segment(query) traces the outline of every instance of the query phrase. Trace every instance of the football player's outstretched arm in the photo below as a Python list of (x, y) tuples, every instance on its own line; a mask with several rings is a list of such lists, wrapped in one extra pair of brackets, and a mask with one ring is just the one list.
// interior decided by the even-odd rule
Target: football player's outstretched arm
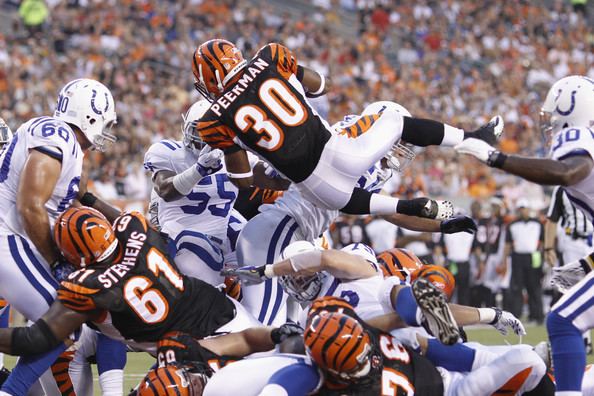
[(51, 197), (61, 173), (61, 161), (37, 150), (31, 150), (23, 169), (18, 188), (16, 205), (26, 233), (48, 264), (52, 265), (61, 256), (52, 238), (48, 214), (45, 205)]
[(330, 90), (331, 86), (331, 80), (327, 77), (325, 77), (317, 72), (307, 67), (299, 65), (297, 68), (297, 77), (298, 79), (306, 90), (306, 96), (311, 98), (321, 96), (325, 94)]
[(400, 227), (415, 231), (426, 232), (439, 232), (448, 234), (452, 233), (463, 232), (471, 233), (476, 231), (477, 227), (473, 219), (467, 216), (460, 215), (453, 218), (441, 221), (437, 220), (405, 215), (396, 213), (396, 214), (382, 216), (383, 219)]
[(266, 173), (266, 169), (263, 162), (260, 162), (255, 165), (253, 170), (254, 176), (254, 185), (259, 188), (280, 191), (284, 191), (288, 189), (291, 183), (290, 181), (279, 176), (268, 176)]
[(576, 153), (560, 160), (549, 159), (545, 158), (538, 158), (504, 154), (485, 142), (477, 139), (468, 139), (454, 147), (458, 153), (472, 155), (488, 166), (498, 168), (532, 182), (544, 185), (552, 185), (571, 186), (585, 179), (590, 173), (594, 165), (592, 158), (586, 153)]
[(49, 351), (65, 340), (86, 321), (90, 319), (86, 314), (79, 313), (65, 307), (60, 301), (55, 300), (47, 312), (30, 327), (16, 327), (0, 329), (0, 352), (14, 355), (25, 356), (41, 354)]
[(254, 179), (253, 172), (250, 165), (246, 151), (242, 149), (229, 153), (225, 153), (225, 163), (230, 181), (239, 189), (249, 189), (254, 183)]
[(79, 186), (79, 192), (77, 198), (80, 204), (97, 210), (105, 216), (109, 222), (113, 222), (116, 218), (120, 216), (122, 212), (117, 208), (114, 207), (91, 193), (87, 191), (89, 165), (86, 162), (83, 166), (83, 170)]
[(276, 276), (289, 275), (307, 275), (314, 274), (321, 271), (326, 271), (337, 278), (350, 280), (366, 278), (374, 276), (378, 274), (377, 269), (369, 262), (360, 256), (337, 250), (313, 250), (297, 254), (289, 259), (287, 259), (273, 264), (269, 264), (257, 267), (242, 267), (235, 269), (222, 270), (221, 274), (228, 276), (236, 276), (250, 283), (256, 283), (261, 282)]

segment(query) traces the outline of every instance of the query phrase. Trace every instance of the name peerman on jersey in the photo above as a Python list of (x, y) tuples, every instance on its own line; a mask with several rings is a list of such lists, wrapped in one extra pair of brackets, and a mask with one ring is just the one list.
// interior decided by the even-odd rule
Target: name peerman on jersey
[(119, 242), (119, 253), (111, 265), (89, 267), (75, 272), (69, 276), (67, 281), (63, 281), (58, 292), (58, 298), (64, 306), (75, 311), (92, 315), (98, 324), (109, 314), (112, 324), (125, 339), (141, 342), (152, 342), (160, 340), (168, 331), (182, 331), (200, 339), (212, 334), (217, 329), (231, 320), (235, 314), (235, 306), (223, 293), (203, 281), (181, 275), (173, 261), (168, 257), (166, 244), (158, 232), (148, 226), (146, 219), (140, 213), (132, 212), (118, 217), (113, 224), (115, 235)]
[(213, 148), (220, 148), (228, 154), (243, 148), (255, 153), (268, 162), (277, 170), (295, 183), (305, 180), (315, 169), (325, 145), (331, 136), (330, 127), (308, 103), (303, 87), (297, 78), (297, 61), (286, 47), (278, 44), (268, 44), (260, 49), (254, 58), (248, 62), (243, 72), (213, 103), (196, 127), (202, 139)]
[[(195, 229), (199, 224), (200, 232), (218, 237), (223, 240), (226, 236), (227, 224), (229, 220), (230, 213), (238, 193), (238, 189), (230, 181), (224, 168), (219, 171), (200, 180), (188, 195), (174, 201), (168, 202), (159, 197), (156, 198), (158, 203), (158, 218), (162, 231), (174, 238), (182, 231), (188, 229)], [(144, 167), (154, 175), (161, 171), (171, 171), (179, 174), (195, 164), (199, 157), (190, 150), (186, 149), (180, 141), (168, 140), (163, 140), (152, 145), (145, 154), (144, 161)], [(196, 216), (200, 216), (198, 224)]]
[[(568, 157), (584, 155), (589, 156), (594, 160), (594, 130), (586, 127), (572, 127), (561, 130), (554, 135), (551, 150), (551, 158), (557, 160), (562, 160)], [(587, 177), (575, 185), (564, 187), (568, 197), (578, 208), (582, 209), (592, 222), (594, 219), (594, 168)]]
[(436, 396), (443, 395), (443, 379), (437, 370), (427, 359), (403, 345), (390, 335), (368, 325), (357, 315), (346, 301), (339, 298), (327, 297), (315, 301), (309, 311), (309, 316), (324, 312), (340, 312), (356, 319), (361, 323), (370, 336), (372, 346), (371, 363), (371, 370), (369, 374), (355, 382), (347, 382), (326, 374), (324, 384), (317, 394), (324, 396), (340, 396), (344, 395), (363, 396), (387, 395), (406, 396), (415, 394), (427, 396)]
[(0, 156), (0, 232), (20, 235), (26, 238), (26, 234), (16, 207), (16, 202), (21, 174), (31, 150), (37, 150), (59, 160), (61, 164), (60, 175), (53, 192), (45, 206), (52, 226), (59, 214), (71, 205), (78, 192), (83, 160), (83, 153), (74, 132), (69, 125), (60, 120), (50, 117), (40, 117), (29, 120), (17, 130), (9, 144), (5, 145)]

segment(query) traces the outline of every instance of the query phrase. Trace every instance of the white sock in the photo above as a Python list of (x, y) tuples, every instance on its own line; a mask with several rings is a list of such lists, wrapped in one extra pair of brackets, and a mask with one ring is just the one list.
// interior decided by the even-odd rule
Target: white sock
[(462, 142), (464, 138), (464, 130), (451, 126), (447, 124), (444, 124), (444, 136), (440, 146), (445, 147), (452, 147)]
[(555, 394), (555, 396), (582, 396), (582, 392), (578, 391), (556, 391)]
[(370, 214), (379, 215), (384, 215), (393, 214), (397, 212), (397, 206), (399, 199), (387, 195), (379, 194), (372, 194), (370, 201)]
[(99, 381), (101, 389), (102, 395), (107, 396), (121, 396), (123, 393), (123, 383), (124, 385), (123, 370), (121, 369), (114, 369), (102, 373), (99, 377)]

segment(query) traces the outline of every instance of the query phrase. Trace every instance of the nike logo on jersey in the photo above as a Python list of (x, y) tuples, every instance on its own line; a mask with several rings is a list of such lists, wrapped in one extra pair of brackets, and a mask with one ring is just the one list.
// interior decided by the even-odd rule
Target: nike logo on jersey
[(210, 108), (217, 116), (221, 117), (221, 108), (226, 109), (231, 105), (253, 80), (269, 66), (267, 62), (260, 58), (257, 58), (248, 66), (233, 88), (215, 101)]

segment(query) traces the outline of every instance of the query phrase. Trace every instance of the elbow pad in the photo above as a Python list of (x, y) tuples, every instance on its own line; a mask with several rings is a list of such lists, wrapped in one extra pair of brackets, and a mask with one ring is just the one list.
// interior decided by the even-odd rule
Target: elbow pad
[(13, 329), (11, 341), (11, 354), (14, 355), (25, 356), (44, 353), (59, 345), (60, 341), (56, 338), (47, 324), (43, 319), (39, 319), (31, 327), (19, 327)]

